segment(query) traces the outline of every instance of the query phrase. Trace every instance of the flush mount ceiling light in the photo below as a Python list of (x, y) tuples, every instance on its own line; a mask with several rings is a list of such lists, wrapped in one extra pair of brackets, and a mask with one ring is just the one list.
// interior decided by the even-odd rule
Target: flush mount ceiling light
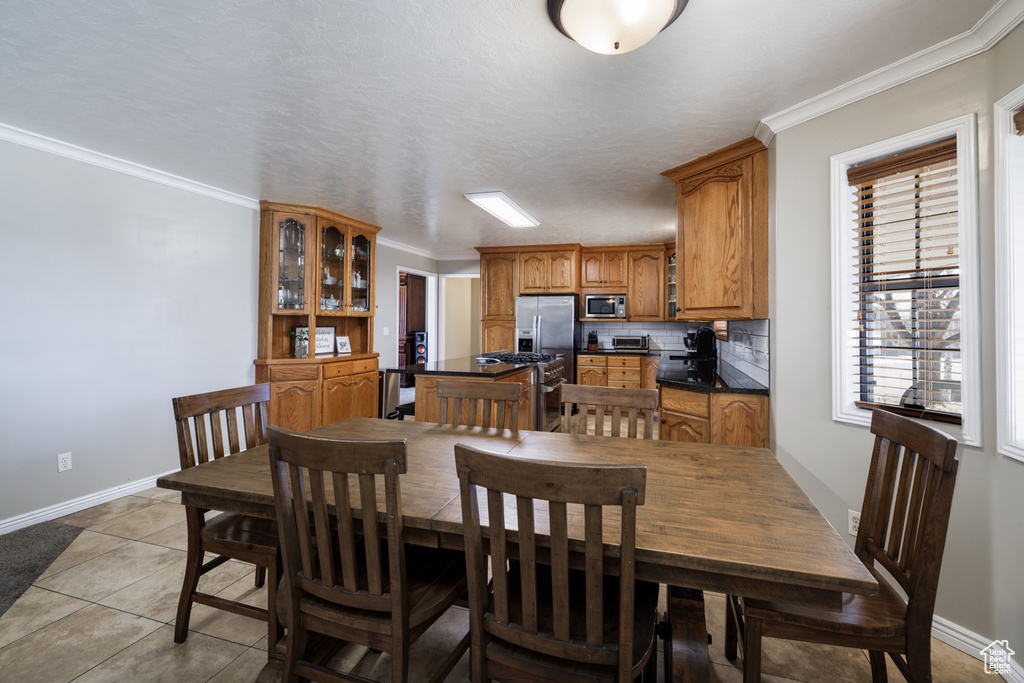
[(644, 45), (675, 20), (685, 8), (688, 0), (548, 0), (548, 11), (550, 19), (558, 30), (587, 49), (600, 54), (623, 54)]
[(533, 227), (539, 225), (538, 221), (520, 207), (502, 191), (469, 193), (463, 195), (472, 202), (490, 213), (512, 227)]

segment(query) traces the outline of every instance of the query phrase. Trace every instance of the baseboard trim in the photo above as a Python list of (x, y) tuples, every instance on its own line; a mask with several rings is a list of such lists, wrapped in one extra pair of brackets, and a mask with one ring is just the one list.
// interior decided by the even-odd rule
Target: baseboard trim
[[(979, 660), (979, 668), (983, 659), (980, 651), (990, 645), (992, 640), (975, 633), (939, 616), (934, 616), (933, 621), (932, 636), (938, 640), (954, 648)], [(1013, 661), (1010, 675), (1001, 677), (1010, 683), (1024, 683), (1024, 668), (1017, 661)]]
[(177, 471), (176, 469), (167, 472), (71, 500), (0, 521), (0, 534), (5, 534), (34, 524), (59, 518), (85, 509), (139, 492), (154, 487), (158, 478)]

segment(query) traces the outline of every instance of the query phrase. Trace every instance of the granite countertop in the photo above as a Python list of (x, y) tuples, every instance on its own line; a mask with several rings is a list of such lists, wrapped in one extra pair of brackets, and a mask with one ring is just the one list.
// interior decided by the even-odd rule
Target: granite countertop
[(709, 392), (738, 393), (769, 395), (769, 389), (726, 363), (701, 360), (691, 360), (667, 354), (662, 356), (656, 380), (658, 383), (668, 386)]
[(633, 355), (656, 356), (661, 355), (661, 351), (648, 349), (622, 349), (618, 350), (610, 349), (601, 349), (596, 351), (580, 350), (576, 351), (578, 355)]
[(500, 377), (525, 368), (534, 367), (534, 363), (518, 364), (499, 363), (495, 364), (478, 365), (476, 356), (464, 357), (408, 366), (404, 368), (387, 368), (387, 372), (414, 374), (471, 377)]

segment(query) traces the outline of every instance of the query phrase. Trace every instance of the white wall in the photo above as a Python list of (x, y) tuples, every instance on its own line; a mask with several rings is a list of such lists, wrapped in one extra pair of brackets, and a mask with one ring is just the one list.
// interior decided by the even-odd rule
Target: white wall
[[(994, 282), (992, 103), (1024, 81), (1024, 28), (1017, 29), (990, 51), (779, 133), (773, 141), (775, 196), (774, 298), (772, 308), (772, 405), (776, 454), (839, 531), (847, 530), (846, 509), (860, 509), (872, 439), (867, 429), (838, 424), (831, 421), (830, 250), (829, 160), (830, 156), (970, 113), (977, 114), (979, 127), (979, 209), (982, 309), (983, 449), (962, 448), (960, 470), (935, 613), (985, 639), (1007, 639), (1019, 651), (1024, 641), (1024, 584), (1019, 580), (1024, 558), (1024, 465), (995, 453)], [(946, 429), (958, 437), (958, 427)]]
[[(179, 468), (171, 397), (253, 383), (256, 342), (258, 211), (0, 140), (0, 203), (4, 210), (0, 231), (0, 373), (4, 398), (0, 412), (0, 522), (37, 510)], [(73, 456), (73, 470), (57, 474), (56, 455), (70, 450)]]
[(442, 348), (439, 353), (438, 359), (448, 359), (479, 355), (480, 351), (480, 277), (459, 277), (442, 277), (440, 291), (443, 303), (439, 308), (443, 319), (440, 323)]
[[(380, 354), (379, 365), (381, 369), (397, 367), (398, 295), (398, 274), (399, 269), (430, 273), (437, 273), (438, 262), (431, 258), (378, 243), (376, 262), (375, 312), (373, 338), (374, 351)], [(386, 326), (390, 333), (384, 337), (383, 330)], [(378, 234), (378, 238), (384, 237), (385, 228)]]

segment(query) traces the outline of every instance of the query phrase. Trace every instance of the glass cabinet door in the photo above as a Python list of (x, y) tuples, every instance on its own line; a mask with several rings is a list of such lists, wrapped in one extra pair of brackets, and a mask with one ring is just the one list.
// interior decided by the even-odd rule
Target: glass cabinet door
[(677, 298), (677, 273), (676, 254), (672, 254), (668, 259), (667, 274), (667, 303), (666, 320), (674, 320), (676, 316)]
[(305, 275), (305, 259), (306, 225), (295, 217), (284, 217), (277, 222), (278, 238), (277, 278), (278, 289), (277, 310), (294, 311), (305, 309), (307, 305)]
[(332, 225), (321, 226), (321, 251), (319, 268), (316, 276), (320, 281), (320, 298), (319, 307), (321, 311), (340, 311), (345, 309), (344, 293), (345, 271), (344, 273), (346, 242), (342, 228)]
[(354, 231), (351, 238), (350, 285), (350, 312), (370, 312), (372, 286), (371, 279), (371, 242), (369, 238)]

